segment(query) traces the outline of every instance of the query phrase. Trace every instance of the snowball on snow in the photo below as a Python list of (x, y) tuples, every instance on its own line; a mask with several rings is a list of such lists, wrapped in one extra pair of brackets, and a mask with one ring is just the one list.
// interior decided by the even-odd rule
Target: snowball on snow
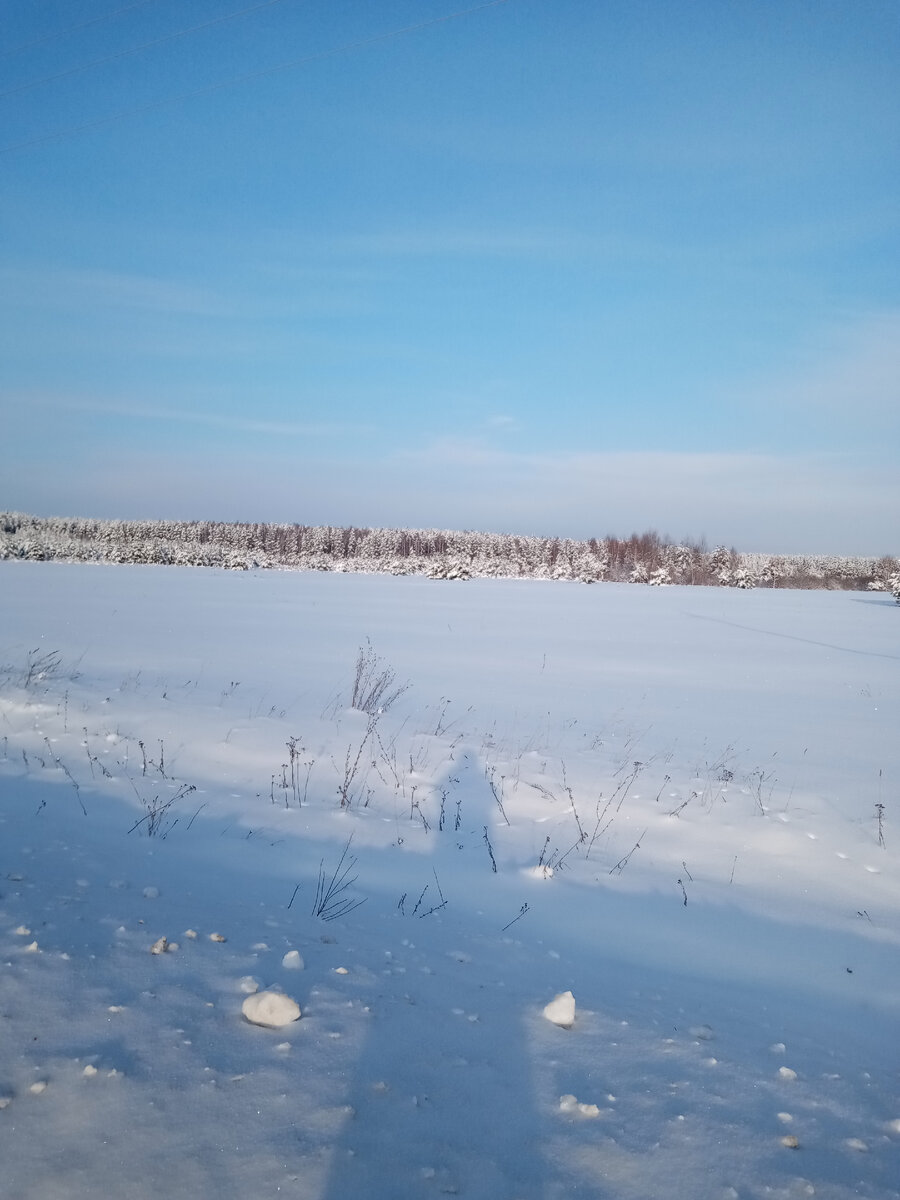
[(296, 1002), (284, 994), (270, 991), (264, 991), (246, 997), (242, 1005), (242, 1013), (249, 1022), (266, 1027), (275, 1028), (287, 1025), (300, 1018), (302, 1012)]
[(304, 969), (304, 962), (300, 954), (297, 950), (290, 950), (283, 956), (282, 963), (283, 968), (300, 970)]
[(546, 1019), (560, 1027), (568, 1029), (573, 1026), (575, 1019), (575, 999), (571, 990), (557, 995), (543, 1010), (543, 1014)]
[(600, 1108), (595, 1104), (585, 1103), (579, 1102), (575, 1096), (571, 1094), (567, 1094), (560, 1097), (559, 1106), (561, 1111), (565, 1113), (590, 1119), (596, 1118), (600, 1116)]

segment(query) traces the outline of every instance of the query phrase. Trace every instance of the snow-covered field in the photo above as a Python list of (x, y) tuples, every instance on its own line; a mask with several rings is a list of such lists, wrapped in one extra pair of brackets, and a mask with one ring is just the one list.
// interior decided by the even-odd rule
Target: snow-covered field
[[(900, 1197), (900, 610), (880, 594), (646, 588), (479, 580), (461, 584), (375, 576), (0, 563), (0, 1191), (8, 1200), (110, 1197), (490, 1198)], [(350, 708), (359, 648), (376, 676), (390, 667), (406, 690), (380, 713)], [(287, 993), (303, 1015), (278, 1029), (250, 1023), (241, 1007), (261, 991)], [(547, 1019), (544, 1006), (570, 990), (577, 1006), (571, 1029)]]

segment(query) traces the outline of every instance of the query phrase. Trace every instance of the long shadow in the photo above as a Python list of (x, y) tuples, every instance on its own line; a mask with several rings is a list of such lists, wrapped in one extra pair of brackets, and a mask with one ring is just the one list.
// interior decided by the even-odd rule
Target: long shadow
[(372, 1016), (365, 1045), (353, 1064), (353, 1079), (348, 1081), (347, 1100), (353, 1111), (334, 1150), (326, 1197), (396, 1200), (422, 1196), (430, 1186), (440, 1193), (482, 1198), (543, 1196), (544, 1165), (539, 1150), (541, 1133), (529, 1052), (522, 1035), (522, 1015), (515, 1004), (482, 993), (484, 964), (448, 963), (423, 973), (423, 963), (435, 961), (434, 942), (445, 943), (446, 929), (430, 931), (428, 953), (395, 954), (392, 967), (407, 971), (403, 993), (374, 990), (368, 998)]
[[(430, 856), (405, 856), (409, 877), (429, 884), (423, 899), (411, 890), (400, 911), (385, 892), (384, 946), (378, 972), (371, 975), (361, 995), (370, 1011), (369, 1031), (346, 1087), (353, 1116), (344, 1126), (332, 1158), (325, 1200), (400, 1200), (457, 1193), (478, 1200), (535, 1200), (546, 1195), (548, 1166), (540, 1150), (542, 1125), (522, 1009), (521, 972), (536, 973), (530, 954), (500, 931), (495, 916), (481, 917), (472, 911), (484, 890), (502, 886), (493, 872), (482, 832), (496, 817), (495, 803), (472, 750), (459, 750), (455, 764), (436, 785), (428, 809)], [(385, 879), (396, 869), (397, 852), (366, 850), (367, 864)], [(452, 792), (453, 803), (445, 805), (442, 830), (435, 798), (441, 791)]]

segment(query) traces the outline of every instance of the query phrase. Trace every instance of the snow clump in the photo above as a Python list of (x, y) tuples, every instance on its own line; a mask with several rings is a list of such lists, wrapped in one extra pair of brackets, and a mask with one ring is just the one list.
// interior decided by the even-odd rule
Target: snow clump
[(543, 1014), (547, 1020), (562, 1028), (570, 1029), (574, 1024), (575, 1018), (575, 999), (571, 990), (557, 995), (551, 1002), (544, 1007)]
[(585, 1103), (579, 1102), (573, 1094), (567, 1094), (560, 1097), (559, 1106), (561, 1112), (590, 1119), (596, 1118), (600, 1116), (600, 1108), (595, 1104)]
[(269, 1028), (276, 1028), (288, 1025), (300, 1018), (301, 1012), (299, 1005), (287, 995), (271, 991), (264, 991), (247, 996), (242, 1005), (242, 1013), (249, 1022)]

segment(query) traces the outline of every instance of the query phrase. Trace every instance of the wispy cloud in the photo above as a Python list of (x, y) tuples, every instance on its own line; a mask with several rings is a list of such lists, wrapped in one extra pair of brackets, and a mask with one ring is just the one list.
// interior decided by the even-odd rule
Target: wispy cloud
[(784, 381), (779, 390), (779, 399), (800, 404), (812, 411), (842, 413), (856, 419), (873, 417), (881, 421), (886, 420), (900, 430), (900, 309), (849, 320), (842, 326), (825, 332), (830, 344), (814, 346), (818, 361), (803, 373)]
[(232, 303), (214, 290), (178, 279), (96, 269), (59, 268), (40, 265), (19, 266), (0, 268), (0, 288), (20, 305), (56, 306), (85, 305), (146, 310), (187, 316), (218, 317), (233, 315), (236, 310)]
[(735, 393), (739, 402), (786, 417), (799, 416), (809, 421), (809, 445), (818, 445), (825, 441), (868, 439), (876, 457), (890, 449), (900, 454), (900, 357), (900, 309), (866, 314), (850, 314), (817, 330), (796, 353), (796, 364), (775, 377), (759, 380)]
[[(722, 227), (684, 228), (675, 241), (664, 229), (655, 233), (645, 224), (639, 228), (631, 215), (624, 213), (605, 222), (602, 229), (587, 224), (562, 226), (517, 222), (514, 213), (502, 223), (452, 224), (437, 219), (434, 223), (363, 229), (309, 236), (286, 230), (276, 235), (277, 257), (267, 271), (277, 274), (292, 271), (302, 279), (315, 274), (316, 265), (327, 261), (330, 270), (366, 283), (388, 262), (423, 259), (513, 260), (577, 264), (585, 260), (618, 265), (696, 267), (720, 272), (727, 268), (758, 272), (771, 271), (777, 262), (787, 265), (840, 247), (851, 248), (891, 233), (893, 213), (886, 208), (843, 215), (797, 214), (755, 229)], [(272, 234), (261, 235), (261, 245), (272, 241)]]
[(177, 408), (149, 403), (142, 400), (112, 399), (99, 399), (43, 394), (24, 398), (29, 405), (69, 412), (111, 417), (121, 421), (150, 421), (165, 425), (184, 425), (206, 427), (238, 433), (248, 433), (290, 438), (322, 438), (371, 433), (371, 426), (343, 422), (287, 421), (232, 414), (206, 409)]
[(585, 229), (518, 225), (512, 219), (502, 224), (454, 225), (438, 222), (433, 224), (364, 230), (306, 238), (286, 231), (278, 240), (283, 251), (313, 262), (332, 257), (337, 261), (437, 258), (505, 258), (510, 259), (577, 260), (586, 256), (659, 262), (661, 256), (668, 258), (673, 254), (672, 246), (649, 237), (638, 237), (624, 232), (600, 233)]

